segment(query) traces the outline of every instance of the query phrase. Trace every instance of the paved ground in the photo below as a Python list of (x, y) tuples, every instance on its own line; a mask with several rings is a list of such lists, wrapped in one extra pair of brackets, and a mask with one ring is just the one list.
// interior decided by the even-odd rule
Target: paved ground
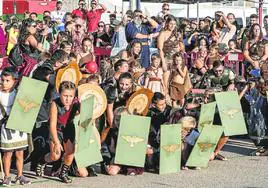
[(222, 153), (224, 155), (228, 157), (228, 161), (211, 161), (208, 168), (200, 170), (194, 170), (182, 171), (176, 174), (163, 175), (161, 176), (156, 174), (146, 173), (141, 176), (135, 176), (135, 177), (120, 175), (112, 177), (104, 175), (99, 175), (98, 177), (80, 178), (75, 178), (73, 183), (69, 185), (63, 184), (55, 180), (38, 178), (32, 177), (33, 184), (26, 187), (50, 187), (48, 188), (57, 187), (82, 187), (99, 188), (103, 187), (108, 188), (138, 188), (151, 187), (155, 188), (176, 187), (197, 187), (201, 188), (206, 187), (224, 187), (228, 188), (237, 187), (243, 187), (247, 188), (258, 187), (268, 187), (268, 157), (257, 157), (247, 156), (250, 152), (254, 151), (254, 147), (251, 142), (244, 140), (230, 140)]

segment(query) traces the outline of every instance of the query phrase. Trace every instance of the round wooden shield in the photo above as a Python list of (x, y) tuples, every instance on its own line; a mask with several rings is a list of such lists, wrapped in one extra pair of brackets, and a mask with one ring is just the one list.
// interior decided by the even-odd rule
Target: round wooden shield
[(94, 96), (94, 102), (93, 119), (96, 119), (102, 115), (105, 111), (107, 107), (107, 100), (106, 96), (104, 92), (99, 86), (91, 84), (83, 84), (78, 87), (78, 96), (80, 100), (83, 100), (89, 97), (90, 96)]
[(73, 82), (77, 87), (78, 85), (78, 83), (82, 77), (81, 72), (80, 74), (79, 68), (76, 62), (72, 62), (68, 64), (69, 65), (65, 67), (59, 70), (58, 69), (56, 80), (56, 88), (58, 92), (60, 84), (60, 83), (64, 81), (69, 81)]
[(140, 89), (133, 94), (131, 96), (127, 102), (127, 110), (130, 112), (128, 113), (134, 114), (136, 113), (141, 115), (146, 116), (150, 106), (153, 95), (153, 92), (149, 89), (141, 88), (143, 89)]

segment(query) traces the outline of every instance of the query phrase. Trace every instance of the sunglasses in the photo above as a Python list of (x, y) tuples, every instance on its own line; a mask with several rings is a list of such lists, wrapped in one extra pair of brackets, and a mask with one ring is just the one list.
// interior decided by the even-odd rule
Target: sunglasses
[(138, 17), (143, 18), (143, 16), (141, 15), (135, 15), (135, 17)]
[(100, 25), (97, 27), (104, 27), (104, 25)]
[(168, 12), (169, 8), (165, 8), (162, 10), (167, 10)]
[(221, 69), (219, 70), (214, 70), (215, 74), (216, 72), (219, 73), (224, 71)]

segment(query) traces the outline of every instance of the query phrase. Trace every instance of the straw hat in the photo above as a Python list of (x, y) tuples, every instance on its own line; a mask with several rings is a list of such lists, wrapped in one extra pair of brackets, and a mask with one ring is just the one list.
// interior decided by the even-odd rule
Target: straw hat
[(65, 81), (69, 81), (73, 82), (77, 87), (78, 85), (78, 83), (82, 77), (82, 75), (76, 62), (72, 62), (65, 67), (59, 70), (58, 69), (56, 80), (56, 88), (58, 92), (59, 87), (61, 82)]
[(127, 102), (127, 109), (131, 114), (135, 113), (140, 114), (144, 116), (146, 116), (154, 94), (153, 93), (150, 89), (146, 89), (142, 88), (143, 89), (140, 89), (133, 94), (131, 96)]
[(94, 99), (94, 106), (92, 119), (96, 119), (102, 115), (105, 111), (107, 107), (107, 99), (104, 91), (99, 86), (91, 84), (83, 84), (78, 87), (78, 96), (80, 100), (83, 100), (90, 96), (95, 96)]

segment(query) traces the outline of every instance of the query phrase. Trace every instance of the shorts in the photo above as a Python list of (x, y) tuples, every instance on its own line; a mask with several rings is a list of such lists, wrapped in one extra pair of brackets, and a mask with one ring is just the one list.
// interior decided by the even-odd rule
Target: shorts
[(58, 138), (61, 144), (65, 143), (69, 140), (72, 142), (70, 143), (75, 143), (75, 129), (74, 124), (67, 124), (69, 125), (64, 126), (66, 127), (58, 125), (57, 128), (58, 126), (57, 132)]

